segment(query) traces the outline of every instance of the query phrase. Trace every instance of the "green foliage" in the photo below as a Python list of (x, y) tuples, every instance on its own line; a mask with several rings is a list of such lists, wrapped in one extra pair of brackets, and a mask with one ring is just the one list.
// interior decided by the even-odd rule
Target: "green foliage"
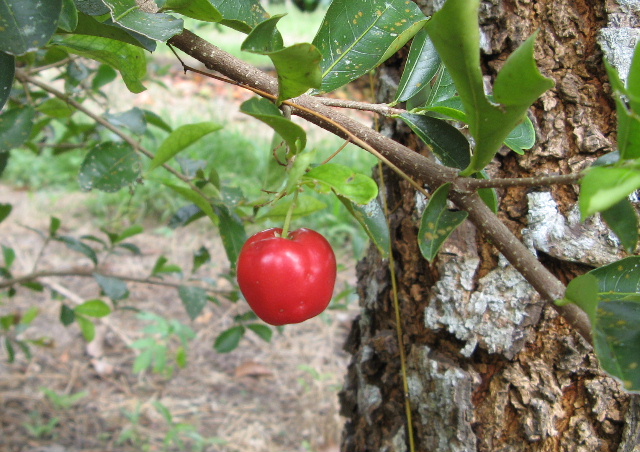
[(35, 0), (3, 0), (0, 4), (0, 51), (13, 55), (20, 55), (37, 50), (49, 41), (56, 30), (57, 20), (62, 10), (62, 0), (52, 0), (44, 2)]
[(559, 304), (571, 302), (581, 307), (590, 317), (595, 350), (601, 365), (607, 372), (622, 382), (626, 390), (633, 392), (640, 392), (640, 367), (638, 361), (640, 353), (640, 257), (633, 256), (596, 269), (571, 281), (567, 288), (564, 299), (558, 302)]
[(423, 212), (418, 235), (419, 244), (422, 255), (430, 262), (434, 260), (440, 248), (449, 236), (468, 216), (467, 212), (450, 210), (447, 205), (447, 199), (450, 188), (450, 184), (444, 184), (435, 191), (432, 195), (427, 206)]
[(449, 0), (432, 18), (426, 26), (428, 32), (437, 50), (453, 79), (465, 110), (470, 131), (476, 142), (470, 165), (460, 173), (467, 176), (483, 169), (493, 158), (508, 135), (522, 121), (528, 109), (542, 93), (553, 87), (553, 81), (542, 76), (537, 69), (533, 55), (535, 34), (526, 41), (507, 59), (495, 81), (494, 88), (494, 99), (498, 105), (488, 99), (484, 91), (483, 79), (480, 65), (478, 12), (479, 0)]
[(322, 84), (319, 91), (324, 92), (332, 91), (360, 77), (381, 64), (394, 54), (420, 30), (426, 21), (425, 17), (416, 4), (402, 0), (383, 1), (379, 0), (366, 1), (334, 0), (328, 9), (323, 23), (312, 43), (322, 52)]
[(305, 149), (307, 140), (306, 133), (303, 128), (289, 119), (284, 117), (281, 111), (271, 102), (265, 99), (259, 98), (253, 98), (243, 103), (240, 107), (240, 111), (257, 119), (263, 122), (273, 129), (287, 144), (290, 153), (296, 154)]

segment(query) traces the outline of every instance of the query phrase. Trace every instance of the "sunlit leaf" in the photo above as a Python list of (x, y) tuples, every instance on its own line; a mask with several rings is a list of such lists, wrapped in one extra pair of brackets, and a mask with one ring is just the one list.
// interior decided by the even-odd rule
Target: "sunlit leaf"
[(222, 125), (211, 122), (199, 122), (201, 123), (187, 124), (179, 127), (170, 134), (161, 144), (148, 169), (149, 172), (165, 163), (177, 154), (198, 141), (205, 136), (222, 128)]
[(275, 130), (286, 142), (291, 152), (298, 153), (304, 149), (306, 145), (306, 133), (303, 128), (289, 119), (284, 117), (278, 107), (267, 99), (254, 97), (243, 103), (240, 108), (240, 111), (253, 117), (265, 123)]
[(583, 219), (593, 214), (610, 208), (631, 194), (631, 193), (640, 188), (640, 171), (634, 168), (596, 167), (591, 167), (581, 181), (581, 188), (579, 202), (580, 211)]
[(221, 24), (245, 33), (249, 33), (251, 29), (269, 17), (269, 16), (262, 6), (260, 0), (210, 0), (213, 5), (219, 10), (223, 17)]
[(219, 10), (213, 6), (209, 0), (167, 0), (160, 11), (172, 11), (197, 20), (209, 22), (220, 22), (223, 18), (223, 17)]
[(183, 21), (167, 14), (161, 13), (152, 13), (141, 10), (136, 0), (102, 0), (110, 11), (113, 21), (126, 28), (154, 40), (165, 42), (173, 36), (183, 31)]
[(323, 79), (320, 91), (325, 92), (332, 91), (367, 73), (395, 53), (423, 27), (426, 18), (416, 4), (405, 0), (374, 0), (367, 2), (355, 2), (351, 0), (334, 0), (329, 7), (322, 24), (313, 42), (323, 55), (321, 64)]
[(350, 167), (332, 163), (327, 163), (312, 169), (303, 176), (303, 180), (316, 182), (316, 189), (320, 192), (326, 192), (332, 190), (339, 195), (345, 197), (358, 204), (366, 205), (378, 196), (378, 188), (376, 183), (371, 177), (355, 172)]
[(86, 316), (98, 318), (108, 316), (111, 312), (111, 308), (104, 301), (97, 299), (93, 299), (85, 302), (79, 305), (74, 309), (75, 313)]

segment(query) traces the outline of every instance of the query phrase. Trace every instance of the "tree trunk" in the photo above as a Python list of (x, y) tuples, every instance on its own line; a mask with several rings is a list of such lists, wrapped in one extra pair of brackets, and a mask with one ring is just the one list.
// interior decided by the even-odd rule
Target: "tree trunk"
[[(391, 171), (384, 171), (382, 182), (389, 211), (409, 392), (404, 394), (389, 264), (372, 246), (358, 268), (361, 314), (355, 322), (345, 348), (353, 355), (341, 398), (343, 414), (347, 419), (342, 451), (409, 451), (405, 396), (410, 400), (415, 451), (640, 451), (639, 399), (622, 391), (619, 383), (603, 373), (585, 341), (568, 327), (523, 279), (469, 223), (462, 226), (450, 237), (433, 266), (421, 257), (417, 242), (418, 223), (425, 200)], [(640, 5), (635, 1), (569, 0), (484, 0), (481, 10), (484, 73), (493, 77), (509, 54), (538, 28), (536, 56), (543, 73), (555, 79), (557, 87), (544, 95), (531, 113), (538, 132), (538, 145), (522, 157), (512, 152), (503, 152), (488, 170), (494, 177), (519, 177), (577, 171), (615, 147), (615, 111), (604, 69), (602, 49), (624, 71), (637, 36), (635, 26)], [(564, 283), (591, 268), (623, 256), (605, 227), (597, 219), (581, 224), (576, 210), (577, 186), (560, 186), (539, 189), (511, 188), (500, 192), (500, 217)], [(392, 61), (378, 73), (379, 101), (388, 101), (399, 78), (401, 61)], [(382, 130), (421, 153), (428, 153), (398, 120), (382, 123)], [(417, 1), (428, 15), (443, 2)]]

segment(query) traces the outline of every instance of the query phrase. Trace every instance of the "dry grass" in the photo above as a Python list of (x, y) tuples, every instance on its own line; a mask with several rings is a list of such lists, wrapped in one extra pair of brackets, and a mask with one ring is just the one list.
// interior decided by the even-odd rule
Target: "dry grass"
[[(150, 373), (133, 374), (131, 369), (136, 354), (124, 343), (139, 338), (144, 324), (131, 311), (118, 310), (99, 326), (98, 352), (87, 348), (76, 325), (64, 328), (58, 320), (61, 304), (98, 296), (98, 287), (88, 278), (57, 278), (45, 282), (66, 295), (62, 300), (52, 300), (49, 290), (41, 293), (20, 289), (16, 298), (0, 300), (0, 316), (38, 306), (41, 314), (25, 335), (29, 337), (49, 336), (54, 340), (51, 348), (35, 349), (31, 361), (21, 357), (10, 365), (3, 350), (0, 355), (0, 450), (4, 452), (42, 450), (55, 451), (58, 444), (70, 451), (198, 450), (197, 443), (187, 440), (184, 448), (163, 444), (170, 429), (153, 404), (157, 400), (170, 410), (175, 422), (193, 425), (202, 437), (216, 437), (225, 443), (206, 446), (206, 451), (328, 451), (337, 446), (341, 425), (336, 397), (348, 359), (341, 348), (352, 313), (334, 311), (300, 325), (290, 326), (268, 343), (249, 335), (233, 353), (223, 355), (214, 351), (212, 345), (217, 335), (232, 323), (232, 316), (247, 309), (243, 302), (207, 306), (204, 313), (193, 322), (189, 321), (174, 290), (140, 284), (130, 285), (131, 295), (126, 304), (189, 324), (198, 334), (189, 347), (189, 366), (169, 378)], [(15, 211), (0, 226), (0, 243), (14, 248), (19, 256), (13, 269), (16, 275), (27, 273), (32, 267), (42, 241), (36, 234), (20, 225), (47, 229), (50, 215), (64, 216), (63, 232), (77, 235), (88, 233), (99, 235), (83, 212), (83, 195), (65, 195), (55, 199), (52, 195), (17, 192), (0, 185), (0, 201), (13, 203)], [(227, 265), (219, 240), (204, 221), (170, 235), (151, 232), (130, 239), (144, 251), (141, 257), (123, 256), (110, 260), (110, 270), (135, 275), (146, 275), (160, 253), (189, 269), (192, 252), (202, 245), (209, 247), (214, 262), (203, 271), (215, 278)], [(38, 265), (40, 269), (89, 266), (89, 261), (65, 248), (52, 246)], [(57, 407), (41, 391), (42, 386), (66, 395), (87, 391), (87, 396), (68, 409)], [(59, 420), (54, 428), (38, 437), (25, 426), (47, 425), (53, 418)], [(134, 439), (119, 444), (118, 439), (126, 431), (136, 432)], [(353, 283), (353, 268), (341, 272), (343, 278)], [(138, 410), (140, 419), (132, 421), (129, 416)]]

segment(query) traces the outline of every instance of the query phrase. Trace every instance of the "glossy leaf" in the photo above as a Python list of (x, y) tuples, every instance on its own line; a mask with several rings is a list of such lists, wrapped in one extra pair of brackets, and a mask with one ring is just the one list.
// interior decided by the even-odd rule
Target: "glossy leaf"
[(426, 30), (423, 27), (413, 38), (402, 75), (398, 87), (395, 102), (404, 102), (415, 96), (418, 92), (427, 87), (436, 74), (441, 66), (441, 60)]
[(591, 167), (581, 181), (581, 188), (579, 200), (579, 206), (583, 219), (593, 214), (610, 208), (631, 194), (631, 193), (640, 188), (640, 170), (632, 168), (598, 167)]
[(156, 49), (156, 42), (150, 39), (126, 29), (115, 23), (110, 19), (101, 22), (95, 18), (81, 12), (78, 15), (78, 23), (73, 34), (93, 36), (111, 39), (143, 48), (151, 52)]
[(98, 145), (91, 150), (86, 156), (81, 166), (80, 173), (78, 179), (80, 185), (83, 190), (88, 190), (95, 189), (107, 192), (115, 192), (136, 182), (140, 174), (140, 163), (138, 155), (129, 144), (125, 143), (106, 142)]
[(419, 245), (422, 254), (430, 263), (434, 260), (438, 252), (445, 241), (450, 235), (468, 216), (467, 212), (461, 211), (452, 211), (447, 208), (447, 199), (450, 188), (450, 184), (444, 184), (433, 193), (429, 202), (423, 213), (418, 235)]
[(198, 287), (181, 285), (178, 289), (178, 293), (185, 309), (191, 320), (193, 320), (199, 316), (206, 305), (208, 301), (207, 292), (202, 288)]
[(58, 35), (53, 38), (52, 42), (68, 50), (69, 52), (107, 64), (119, 71), (127, 87), (131, 92), (136, 93), (144, 91), (145, 89), (141, 82), (146, 75), (146, 60), (144, 52), (141, 48), (122, 42), (96, 36), (78, 35)]
[(0, 51), (0, 111), (8, 100), (11, 90), (15, 74), (15, 57), (6, 53)]
[(244, 326), (240, 325), (236, 325), (222, 332), (216, 339), (214, 343), (214, 349), (220, 353), (227, 353), (233, 350), (238, 346), (240, 341), (244, 335), (246, 330)]
[(378, 199), (377, 198), (365, 205), (361, 205), (354, 203), (348, 199), (338, 195), (339, 199), (351, 214), (355, 218), (378, 249), (383, 257), (387, 257), (390, 249), (390, 237), (387, 219)]
[(129, 297), (129, 291), (126, 283), (121, 279), (115, 277), (100, 275), (102, 274), (94, 273), (94, 278), (99, 285), (103, 293), (113, 301), (117, 301), (125, 299)]
[(634, 251), (637, 245), (638, 239), (638, 216), (634, 208), (627, 197), (611, 207), (601, 212), (601, 216), (616, 235), (625, 249), (630, 253)]
[(85, 302), (77, 306), (74, 310), (76, 314), (80, 314), (86, 316), (98, 318), (104, 317), (110, 314), (112, 310), (105, 302), (99, 299), (93, 299)]
[(435, 14), (426, 26), (430, 36), (438, 52), (450, 73), (466, 112), (470, 131), (476, 143), (471, 163), (461, 174), (468, 176), (483, 169), (492, 159), (510, 133), (524, 118), (527, 110), (536, 99), (545, 91), (553, 87), (553, 81), (542, 76), (538, 70), (533, 55), (535, 33), (510, 55), (496, 78), (493, 90), (495, 99), (500, 105), (490, 102), (485, 94), (479, 54), (480, 35), (478, 21), (479, 0), (448, 0), (440, 11)]
[(277, 23), (286, 15), (281, 14), (273, 16), (257, 25), (248, 35), (241, 45), (241, 50), (254, 53), (263, 54), (280, 50), (284, 48), (284, 44), (282, 36), (277, 28)]
[(31, 107), (20, 107), (7, 110), (0, 114), (0, 153), (20, 146), (26, 142), (29, 138), (34, 124), (35, 110)]
[(404, 0), (372, 0), (368, 2), (355, 2), (351, 0), (334, 0), (329, 7), (322, 24), (313, 42), (323, 55), (321, 64), (323, 79), (320, 92), (332, 91), (367, 73), (396, 52), (423, 27), (426, 18), (415, 3)]
[(260, 0), (210, 0), (213, 5), (219, 10), (223, 17), (220, 23), (224, 25), (247, 34), (257, 25), (269, 17), (269, 16), (262, 6)]
[(223, 18), (223, 17), (219, 10), (208, 0), (167, 0), (161, 9), (161, 11), (172, 11), (197, 20), (209, 22), (220, 22)]
[(593, 270), (572, 280), (568, 286), (563, 300), (559, 304), (574, 302), (590, 316), (595, 352), (604, 370), (621, 381), (627, 391), (640, 393), (640, 364), (638, 360), (640, 353), (640, 257), (633, 256)]
[(247, 236), (242, 219), (234, 212), (224, 205), (219, 204), (214, 206), (215, 212), (219, 219), (219, 232), (229, 261), (232, 268), (234, 269), (241, 249), (247, 239)]
[(58, 19), (62, 10), (62, 0), (0, 0), (0, 51), (14, 55), (21, 55), (35, 50), (46, 45), (55, 32), (57, 27)]
[(222, 126), (216, 123), (210, 122), (199, 122), (201, 123), (188, 124), (181, 126), (176, 129), (163, 141), (150, 164), (148, 171), (151, 171), (167, 162), (177, 154), (198, 141), (205, 136), (213, 132), (220, 130)]
[(286, 142), (291, 152), (296, 154), (302, 151), (306, 145), (306, 134), (303, 128), (290, 120), (284, 117), (278, 107), (267, 99), (255, 97), (244, 102), (240, 107), (240, 111), (253, 117), (265, 123), (275, 130)]
[(363, 174), (357, 173), (347, 166), (331, 163), (327, 163), (312, 169), (304, 175), (303, 180), (308, 181), (313, 181), (316, 186), (316, 190), (320, 192), (328, 192), (332, 190), (336, 193), (358, 204), (366, 205), (378, 196), (378, 186), (372, 178)]
[(182, 32), (183, 28), (183, 21), (167, 14), (161, 13), (152, 13), (141, 10), (136, 0), (102, 0), (109, 9), (113, 21), (125, 28), (157, 41), (165, 42), (173, 36)]
[(418, 137), (427, 144), (432, 151), (444, 165), (459, 169), (464, 169), (469, 165), (471, 157), (470, 152), (469, 143), (466, 137), (456, 128), (450, 124), (442, 120), (428, 116), (404, 113), (398, 116), (418, 135)]

